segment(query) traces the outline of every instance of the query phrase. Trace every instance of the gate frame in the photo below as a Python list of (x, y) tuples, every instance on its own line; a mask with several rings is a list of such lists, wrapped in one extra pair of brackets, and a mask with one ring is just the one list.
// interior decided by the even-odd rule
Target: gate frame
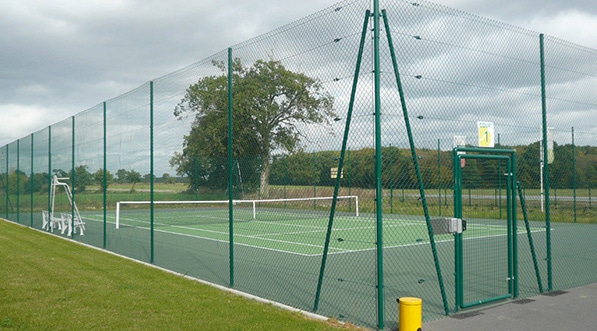
[[(480, 305), (510, 298), (517, 298), (519, 294), (518, 275), (517, 219), (516, 202), (516, 155), (515, 150), (507, 149), (484, 148), (470, 147), (454, 147), (453, 152), (454, 178), (454, 217), (462, 219), (462, 171), (460, 159), (485, 159), (504, 160), (508, 163), (505, 175), (507, 175), (507, 212), (508, 254), (508, 294), (468, 303), (464, 303), (463, 253), (462, 248), (462, 233), (455, 233), (455, 291), (456, 311)], [(464, 154), (467, 152), (481, 153), (479, 154)]]

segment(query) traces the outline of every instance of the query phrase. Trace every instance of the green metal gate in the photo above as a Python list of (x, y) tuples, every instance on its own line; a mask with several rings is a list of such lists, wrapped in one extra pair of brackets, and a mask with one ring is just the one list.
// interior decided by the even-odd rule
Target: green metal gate
[(459, 147), (454, 149), (454, 217), (464, 223), (463, 230), (455, 233), (455, 260), (456, 310), (518, 296), (518, 272), (516, 226), (516, 163), (514, 151), (510, 150)]

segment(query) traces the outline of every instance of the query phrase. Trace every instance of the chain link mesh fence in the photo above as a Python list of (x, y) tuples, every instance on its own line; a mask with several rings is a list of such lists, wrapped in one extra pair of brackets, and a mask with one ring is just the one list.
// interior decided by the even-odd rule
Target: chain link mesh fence
[[(69, 226), (72, 239), (305, 310), (370, 327), (391, 328), (397, 325), (396, 299), (405, 296), (423, 297), (425, 321), (465, 309), (469, 303), (528, 296), (596, 281), (594, 188), (597, 182), (596, 129), (594, 124), (597, 51), (523, 29), (427, 2), (382, 1), (378, 31), (368, 1), (347, 0), (186, 67), (0, 148), (0, 215), (21, 224), (67, 236)], [(459, 233), (446, 227), (451, 218), (466, 220), (466, 230)], [(63, 213), (75, 220), (64, 224)], [(455, 147), (472, 148), (456, 154)], [(544, 163), (541, 151), (548, 151)]]

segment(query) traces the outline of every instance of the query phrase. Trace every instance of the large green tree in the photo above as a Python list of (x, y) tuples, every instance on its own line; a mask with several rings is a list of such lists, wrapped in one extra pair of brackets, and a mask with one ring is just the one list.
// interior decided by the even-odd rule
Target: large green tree
[[(303, 135), (300, 129), (300, 124), (320, 123), (329, 125), (335, 115), (333, 109), (333, 97), (325, 91), (320, 81), (303, 74), (288, 70), (278, 61), (271, 60), (267, 61), (259, 60), (248, 67), (244, 66), (238, 58), (233, 63), (233, 153), (236, 160), (253, 160), (238, 163), (245, 183), (249, 174), (260, 174), (258, 178), (262, 196), (267, 196), (272, 151), (278, 151), (291, 153), (300, 148)], [(221, 75), (204, 77), (188, 88), (184, 97), (174, 110), (174, 115), (180, 119), (192, 114), (195, 116), (191, 131), (185, 138), (183, 151), (174, 155), (170, 163), (176, 167), (179, 174), (186, 174), (194, 184), (224, 188), (227, 182), (227, 165), (226, 160), (228, 139), (227, 130), (228, 119), (227, 114), (228, 105), (227, 68), (222, 62), (212, 63), (222, 71)]]

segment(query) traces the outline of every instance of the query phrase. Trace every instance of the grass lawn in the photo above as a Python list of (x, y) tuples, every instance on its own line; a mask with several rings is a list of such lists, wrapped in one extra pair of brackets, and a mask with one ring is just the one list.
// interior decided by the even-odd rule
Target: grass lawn
[(35, 230), (0, 220), (0, 330), (337, 330), (342, 329), (359, 330), (354, 326), (311, 320), (300, 314), (248, 299), (178, 276), (52, 236)]

